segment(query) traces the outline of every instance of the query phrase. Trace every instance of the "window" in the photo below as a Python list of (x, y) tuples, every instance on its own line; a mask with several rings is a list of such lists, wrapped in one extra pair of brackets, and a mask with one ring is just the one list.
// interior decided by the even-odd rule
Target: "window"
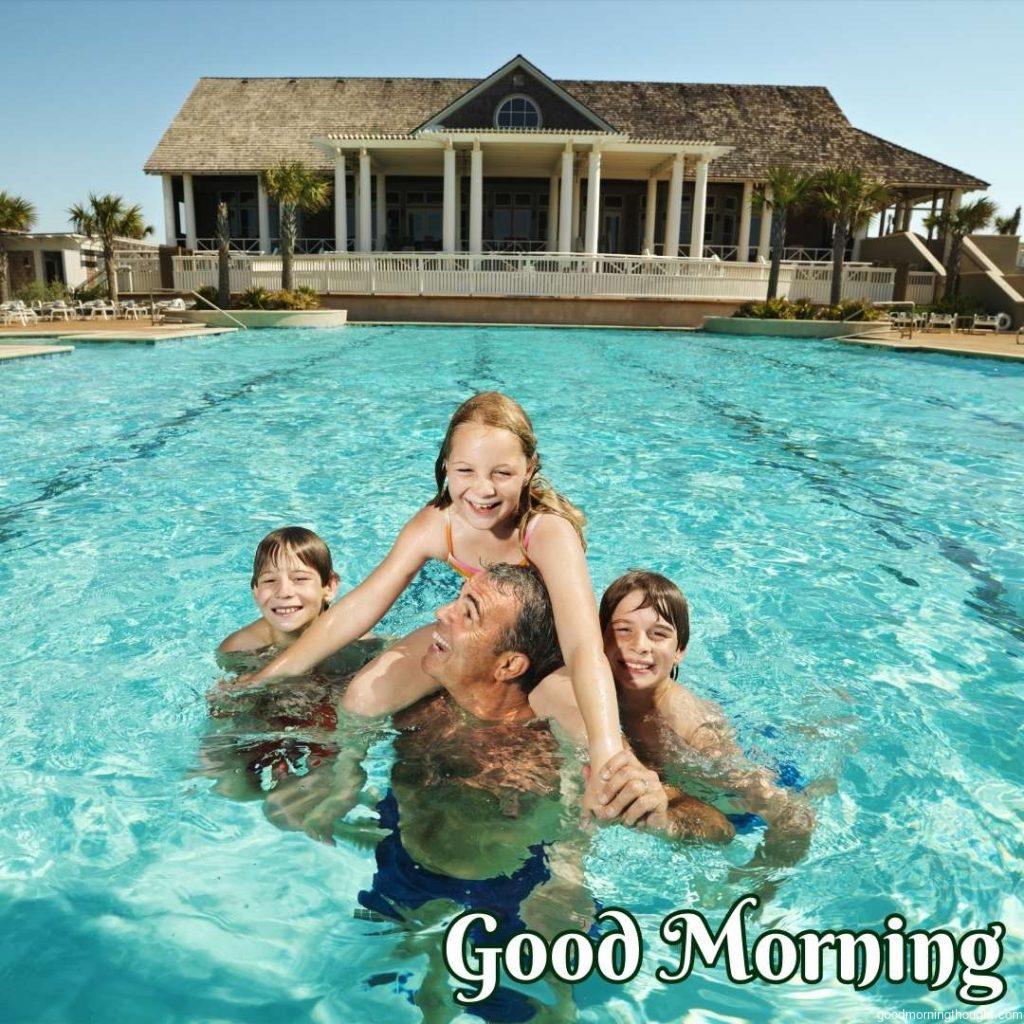
[(524, 95), (514, 95), (507, 98), (500, 103), (495, 113), (494, 124), (496, 128), (541, 128), (541, 117), (538, 106), (528, 97)]

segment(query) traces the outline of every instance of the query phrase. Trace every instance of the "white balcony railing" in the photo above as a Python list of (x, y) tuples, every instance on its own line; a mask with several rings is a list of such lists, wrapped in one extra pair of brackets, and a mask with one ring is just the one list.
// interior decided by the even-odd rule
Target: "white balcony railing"
[[(769, 271), (768, 265), (701, 259), (571, 254), (501, 255), (373, 253), (367, 254), (331, 254), (295, 257), (293, 265), (294, 283), (327, 294), (368, 294), (458, 296), (595, 297), (749, 300), (764, 299)], [(231, 290), (238, 293), (257, 286), (272, 290), (281, 287), (281, 260), (277, 256), (233, 255), (230, 262)], [(217, 282), (217, 257), (212, 255), (174, 256), (174, 287), (194, 289)], [(782, 267), (779, 295), (787, 294), (794, 270)]]
[[(891, 301), (893, 296), (895, 273), (894, 268), (876, 267), (860, 264), (846, 264), (843, 269), (841, 296), (843, 300)], [(793, 275), (788, 296), (793, 299), (807, 299), (814, 303), (824, 304), (829, 302), (832, 282), (832, 266), (815, 263), (793, 263), (788, 265)]]

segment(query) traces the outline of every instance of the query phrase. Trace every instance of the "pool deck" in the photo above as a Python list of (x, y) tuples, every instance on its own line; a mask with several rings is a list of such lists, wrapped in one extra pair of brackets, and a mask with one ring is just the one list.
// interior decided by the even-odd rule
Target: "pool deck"
[(900, 337), (899, 332), (885, 328), (877, 328), (858, 334), (835, 339), (843, 343), (910, 352), (932, 352), (1018, 361), (1024, 362), (1024, 344), (1018, 343), (1017, 333), (1001, 333), (968, 334), (963, 332), (914, 332), (913, 338)]
[(48, 344), (44, 345), (10, 344), (0, 345), (0, 362), (26, 359), (36, 357), (52, 357), (58, 355), (74, 352), (73, 346)]
[(150, 345), (165, 341), (172, 341), (234, 333), (238, 328), (212, 328), (181, 324), (153, 325), (144, 321), (132, 322), (110, 320), (84, 323), (80, 321), (74, 324), (44, 323), (0, 327), (0, 358), (13, 347), (24, 347), (33, 339), (45, 340), (52, 343), (43, 346), (39, 345), (30, 347), (53, 349), (53, 341), (72, 341), (76, 343), (133, 343)]

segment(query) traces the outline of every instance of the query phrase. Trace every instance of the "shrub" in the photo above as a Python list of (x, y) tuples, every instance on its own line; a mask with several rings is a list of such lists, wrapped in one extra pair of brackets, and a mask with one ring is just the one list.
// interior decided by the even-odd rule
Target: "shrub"
[(218, 295), (218, 290), (215, 286), (209, 285), (204, 285), (196, 290), (197, 294), (207, 301), (217, 305)]
[(64, 284), (57, 282), (47, 284), (37, 281), (33, 281), (24, 285), (16, 291), (14, 298), (29, 304), (36, 302), (46, 302), (67, 299), (68, 291)]
[(270, 309), (275, 307), (270, 305), (272, 298), (272, 294), (262, 287), (253, 287), (242, 293), (234, 304), (234, 308), (243, 309)]
[(816, 305), (805, 297), (792, 302), (786, 299), (777, 298), (760, 302), (746, 303), (737, 310), (734, 316), (765, 319), (832, 320), (844, 320), (852, 317), (857, 320), (878, 320), (885, 314), (865, 300), (844, 300), (835, 306), (823, 305)]
[(998, 310), (990, 309), (973, 296), (957, 295), (950, 298), (943, 298), (938, 302), (922, 308), (927, 312), (954, 314), (960, 316), (989, 313), (998, 313)]
[(71, 291), (71, 298), (78, 302), (89, 302), (98, 299), (107, 299), (107, 290), (105, 285), (101, 283), (97, 283), (90, 286), (81, 286)]

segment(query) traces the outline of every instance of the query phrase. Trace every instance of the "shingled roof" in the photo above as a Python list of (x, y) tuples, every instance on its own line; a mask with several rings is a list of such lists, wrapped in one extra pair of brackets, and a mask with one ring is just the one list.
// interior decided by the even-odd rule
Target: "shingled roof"
[[(976, 189), (988, 186), (983, 180), (853, 127), (825, 87), (560, 80), (556, 84), (619, 131), (634, 139), (701, 138), (735, 149), (711, 164), (711, 179), (761, 179), (771, 165), (784, 162), (809, 172), (837, 162), (855, 162), (892, 183), (927, 187)], [(328, 170), (329, 159), (311, 140), (334, 133), (408, 134), (478, 84), (478, 79), (387, 78), (200, 78), (144, 167), (148, 173), (251, 173), (285, 159), (299, 159)]]

